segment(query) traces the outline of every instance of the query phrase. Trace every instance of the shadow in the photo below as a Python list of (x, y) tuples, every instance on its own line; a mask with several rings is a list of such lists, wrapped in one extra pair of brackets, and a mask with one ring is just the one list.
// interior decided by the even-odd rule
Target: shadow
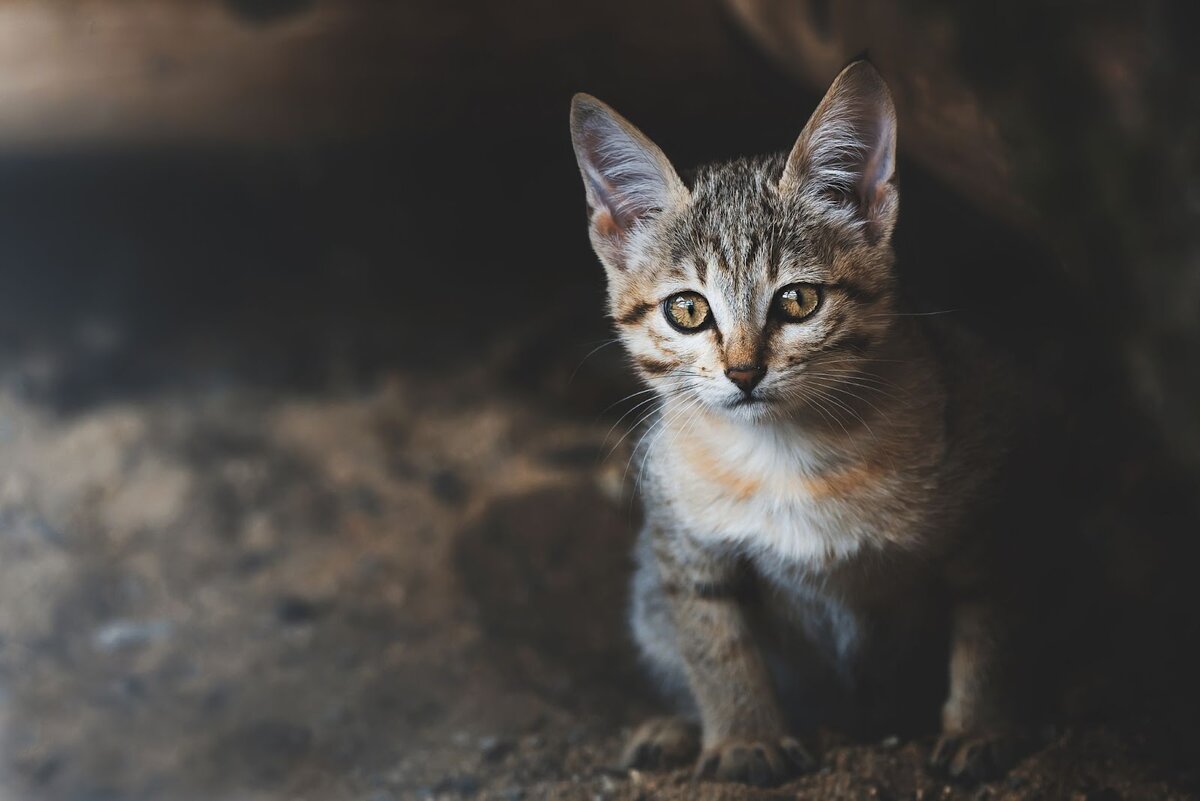
[(620, 724), (627, 724), (631, 702), (646, 699), (625, 621), (635, 521), (590, 486), (575, 485), (497, 501), (488, 508), (479, 523), (459, 535), (454, 559), (462, 586), (485, 638), (484, 657), (516, 684), (549, 696), (568, 708), (598, 712)]

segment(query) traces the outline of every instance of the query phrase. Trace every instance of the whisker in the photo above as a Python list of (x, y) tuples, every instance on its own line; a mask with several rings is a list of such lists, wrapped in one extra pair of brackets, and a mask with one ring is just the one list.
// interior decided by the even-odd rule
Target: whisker
[[(624, 485), (628, 475), (632, 462), (637, 456), (647, 439), (656, 429), (665, 424), (666, 415), (661, 415), (641, 436), (631, 451), (624, 470), (622, 476), (621, 484)], [(634, 490), (634, 496), (641, 482), (636, 482)], [(661, 407), (658, 411), (662, 412)]]
[[(599, 418), (618, 405), (641, 395), (660, 391), (663, 387), (650, 387), (629, 394), (607, 406), (598, 416)], [(687, 383), (681, 378), (680, 380), (669, 384), (667, 388), (672, 388)]]
[[(829, 385), (839, 387), (843, 385), (851, 386), (866, 392), (873, 392), (896, 403), (907, 403), (909, 399), (902, 399), (880, 386), (858, 382), (851, 376), (845, 376), (822, 373), (811, 373), (806, 377), (806, 381), (816, 381), (823, 382)], [(861, 398), (865, 402), (870, 402), (865, 398)]]
[(934, 316), (959, 312), (964, 310), (955, 308), (953, 309), (948, 309), (918, 312), (898, 312), (888, 313), (876, 312), (869, 316), (869, 318), (882, 318), (911, 317)]
[(670, 423), (677, 419), (684, 413), (696, 407), (703, 400), (697, 395), (674, 411), (663, 418), (663, 424), (659, 432), (646, 448), (639, 466), (637, 477), (635, 481), (635, 494), (640, 488), (641, 477), (644, 473), (646, 463), (655, 445), (669, 429)]
[(650, 400), (660, 400), (663, 402), (658, 406), (653, 408), (642, 416), (628, 428), (606, 454), (605, 458), (609, 457), (616, 451), (629, 435), (638, 429), (638, 428), (657, 413), (661, 412), (666, 403), (671, 397), (661, 397), (656, 396)]
[(833, 411), (828, 409), (823, 402), (829, 398), (819, 393), (814, 396), (808, 398), (807, 402), (812, 403), (819, 411), (823, 410), (828, 413), (829, 419), (832, 419), (842, 430), (846, 437), (848, 442), (852, 442), (853, 439), (842, 421)]
[(621, 421), (631, 412), (635, 409), (644, 406), (649, 402), (656, 400), (663, 400), (663, 405), (652, 409), (633, 424), (628, 429), (606, 454), (605, 458), (611, 456), (628, 436), (657, 412), (662, 410), (667, 401), (686, 395), (691, 391), (690, 386), (686, 385), (673, 387), (669, 392), (654, 396), (647, 401), (643, 401), (628, 411), (613, 425), (605, 439), (605, 443), (608, 437)]
[(603, 342), (588, 353), (583, 358), (575, 368), (568, 380), (567, 385), (569, 386), (585, 363), (595, 354), (606, 347), (621, 341), (619, 336)]
[[(891, 422), (887, 415), (880, 410), (877, 406), (867, 399), (835, 383), (827, 383), (820, 381), (819, 377), (813, 377), (818, 381), (818, 385), (828, 391), (835, 391), (847, 396), (850, 398), (864, 403), (871, 407), (879, 416), (889, 423)], [(865, 419), (862, 424), (866, 425)]]
[[(644, 399), (630, 408), (615, 421), (610, 428), (602, 441), (602, 446), (607, 443), (613, 433), (624, 419), (636, 411), (657, 400), (663, 400), (661, 396), (655, 394), (648, 398)], [(619, 440), (614, 446), (614, 450), (620, 444)], [(636, 428), (636, 424), (631, 428)]]
[(804, 373), (811, 374), (812, 369), (835, 367), (842, 365), (850, 365), (855, 369), (838, 374), (852, 376), (856, 378), (868, 380), (908, 393), (908, 388), (880, 376), (866, 369), (864, 363), (872, 360), (859, 358), (857, 359), (825, 360), (806, 362), (778, 371), (780, 375), (792, 376)]
[[(865, 428), (873, 439), (878, 440), (874, 432), (864, 418), (847, 403), (828, 393), (828, 388), (822, 387), (814, 387), (815, 391), (822, 395), (822, 397), (845, 411)], [(849, 431), (845, 432), (849, 437)]]

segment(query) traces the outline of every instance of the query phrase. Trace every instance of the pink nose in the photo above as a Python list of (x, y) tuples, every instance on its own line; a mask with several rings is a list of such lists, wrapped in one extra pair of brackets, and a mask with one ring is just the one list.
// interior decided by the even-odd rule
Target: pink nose
[(726, 369), (725, 373), (729, 380), (745, 393), (750, 393), (762, 379), (766, 371), (765, 367), (752, 365), (737, 365)]

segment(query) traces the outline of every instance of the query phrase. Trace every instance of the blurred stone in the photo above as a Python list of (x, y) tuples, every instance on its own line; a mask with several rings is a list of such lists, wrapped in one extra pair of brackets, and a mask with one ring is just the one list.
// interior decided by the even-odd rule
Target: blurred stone
[(430, 479), (431, 487), (435, 496), (449, 506), (459, 506), (466, 500), (468, 493), (467, 485), (454, 470), (446, 469), (438, 472)]
[(311, 600), (294, 596), (282, 598), (278, 603), (275, 612), (277, 620), (286, 625), (298, 625), (312, 622), (324, 613), (325, 609), (321, 604)]
[(140, 648), (168, 638), (172, 632), (172, 624), (166, 620), (137, 621), (131, 620), (114, 620), (99, 627), (93, 632), (92, 639), (94, 646), (99, 650), (111, 652), (121, 650)]
[(483, 758), (487, 761), (497, 761), (502, 759), (513, 750), (513, 744), (511, 741), (502, 739), (494, 736), (488, 736), (481, 739), (479, 743), (480, 751)]

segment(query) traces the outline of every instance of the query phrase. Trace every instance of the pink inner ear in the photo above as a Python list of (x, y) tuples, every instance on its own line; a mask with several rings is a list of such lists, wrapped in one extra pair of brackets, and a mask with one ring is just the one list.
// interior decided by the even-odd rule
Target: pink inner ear
[(894, 109), (885, 84), (872, 67), (860, 61), (846, 68), (837, 78), (802, 133), (789, 158), (779, 186), (788, 191), (818, 194), (833, 204), (855, 212), (858, 221), (877, 231), (886, 223), (879, 217), (893, 213), (889, 203), (894, 164), (895, 124)]
[(894, 174), (894, 123), (885, 112), (876, 119), (869, 122), (874, 130), (874, 140), (867, 159), (863, 162), (859, 190), (862, 205), (861, 210), (872, 238), (878, 235), (884, 223), (880, 218), (883, 213), (891, 180)]
[(614, 218), (607, 208), (602, 207), (594, 210), (591, 220), (592, 226), (597, 234), (607, 239), (613, 239), (620, 236), (621, 230)]
[(877, 196), (880, 188), (889, 181), (894, 170), (894, 158), (890, 145), (892, 137), (892, 122), (884, 117), (867, 123), (864, 127), (868, 130), (875, 128), (875, 140), (863, 165), (860, 189), (865, 196)]

